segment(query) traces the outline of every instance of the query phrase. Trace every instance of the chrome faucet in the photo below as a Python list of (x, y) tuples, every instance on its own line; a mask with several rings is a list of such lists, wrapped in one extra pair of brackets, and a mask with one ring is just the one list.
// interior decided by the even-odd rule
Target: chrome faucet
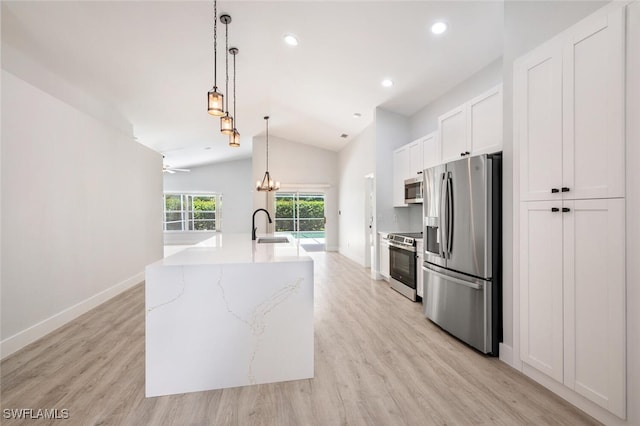
[(272, 220), (268, 211), (262, 208), (259, 208), (254, 211), (252, 218), (252, 240), (256, 240), (256, 235), (257, 227), (255, 227), (255, 215), (260, 211), (264, 211), (267, 215), (269, 223), (272, 223)]

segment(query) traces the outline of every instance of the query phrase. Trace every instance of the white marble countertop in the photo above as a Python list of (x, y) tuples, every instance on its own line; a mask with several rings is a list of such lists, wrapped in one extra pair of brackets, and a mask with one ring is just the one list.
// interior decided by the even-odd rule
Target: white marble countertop
[[(149, 265), (154, 266), (197, 265), (251, 263), (275, 263), (279, 262), (312, 261), (305, 250), (300, 246), (299, 241), (288, 236), (290, 243), (259, 243), (252, 241), (250, 233), (218, 233), (213, 237), (199, 243), (193, 247), (188, 248)], [(273, 237), (273, 235), (260, 235), (259, 237)]]

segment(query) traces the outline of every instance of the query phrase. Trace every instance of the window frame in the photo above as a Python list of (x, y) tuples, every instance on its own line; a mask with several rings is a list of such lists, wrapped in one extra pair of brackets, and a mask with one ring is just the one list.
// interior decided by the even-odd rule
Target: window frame
[[(170, 233), (220, 232), (222, 229), (222, 194), (217, 192), (189, 191), (167, 191), (163, 193), (163, 232)], [(194, 210), (193, 205), (194, 199), (199, 197), (208, 198), (214, 198), (214, 210)], [(180, 210), (167, 210), (167, 196), (180, 196)], [(213, 229), (195, 229), (195, 224), (202, 222), (213, 222)], [(195, 219), (195, 212), (209, 213), (213, 213), (213, 219)], [(180, 220), (175, 220), (167, 221), (167, 214), (174, 214), (180, 212)], [(167, 225), (171, 223), (181, 223), (180, 229), (167, 229)]]

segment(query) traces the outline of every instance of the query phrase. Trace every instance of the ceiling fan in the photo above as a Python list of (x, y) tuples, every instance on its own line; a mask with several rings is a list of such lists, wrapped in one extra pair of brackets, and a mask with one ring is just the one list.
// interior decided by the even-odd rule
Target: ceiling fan
[(166, 165), (163, 165), (163, 173), (168, 173), (173, 174), (177, 172), (190, 172), (190, 169), (173, 168), (168, 165), (164, 164)]

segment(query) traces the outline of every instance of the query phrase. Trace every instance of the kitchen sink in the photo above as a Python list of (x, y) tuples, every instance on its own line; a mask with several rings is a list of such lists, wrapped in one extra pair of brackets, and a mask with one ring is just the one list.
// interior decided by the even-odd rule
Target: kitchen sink
[(257, 243), (288, 243), (289, 241), (287, 237), (261, 237), (257, 239)]

